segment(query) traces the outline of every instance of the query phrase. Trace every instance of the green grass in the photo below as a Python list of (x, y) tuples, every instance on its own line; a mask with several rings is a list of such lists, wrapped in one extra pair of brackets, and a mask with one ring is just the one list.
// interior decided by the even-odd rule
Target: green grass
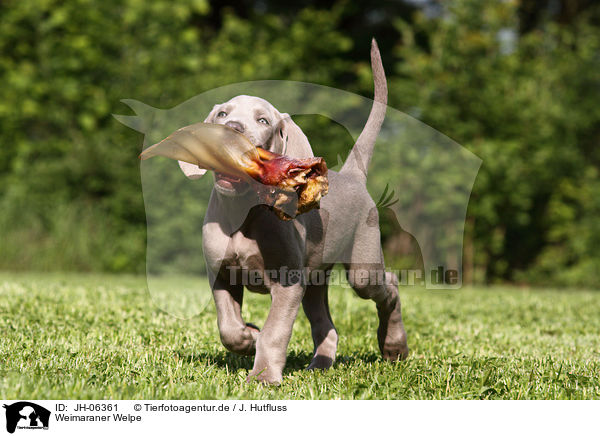
[[(405, 320), (411, 353), (407, 361), (395, 364), (381, 361), (376, 343), (376, 315), (373, 303), (356, 298), (350, 289), (335, 288), (330, 292), (332, 314), (340, 335), (337, 363), (327, 372), (310, 372), (302, 370), (310, 361), (312, 346), (308, 321), (300, 313), (288, 351), (288, 362), (280, 388), (245, 383), (253, 359), (228, 354), (219, 342), (213, 305), (192, 319), (182, 320), (159, 310), (151, 300), (143, 277), (53, 274), (20, 274), (4, 273), (0, 275), (0, 398), (55, 399), (59, 398), (112, 399), (220, 399), (231, 398), (274, 399), (517, 399), (600, 398), (600, 292), (579, 290), (539, 290), (508, 288), (485, 288), (443, 292), (401, 288)], [(247, 320), (262, 325), (268, 310), (270, 298), (247, 293), (243, 314)]]

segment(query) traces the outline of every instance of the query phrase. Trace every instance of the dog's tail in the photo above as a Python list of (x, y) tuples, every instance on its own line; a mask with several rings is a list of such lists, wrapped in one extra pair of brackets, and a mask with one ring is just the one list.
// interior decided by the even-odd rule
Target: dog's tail
[(373, 152), (374, 146), (382, 124), (384, 120), (387, 107), (387, 84), (380, 53), (375, 39), (373, 39), (371, 49), (371, 62), (374, 81), (374, 102), (367, 121), (362, 131), (340, 171), (342, 173), (351, 173), (362, 179), (366, 183), (368, 168)]

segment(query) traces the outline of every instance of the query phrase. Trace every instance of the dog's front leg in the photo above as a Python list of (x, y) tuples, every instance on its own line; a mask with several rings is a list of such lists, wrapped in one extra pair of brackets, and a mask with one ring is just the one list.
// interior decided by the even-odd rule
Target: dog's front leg
[(272, 304), (266, 321), (262, 330), (259, 334), (256, 344), (256, 354), (253, 368), (248, 377), (248, 381), (256, 380), (270, 384), (279, 384), (282, 380), (282, 372), (285, 366), (288, 345), (292, 334), (292, 330), (304, 293), (304, 286), (298, 283), (288, 286), (283, 286), (279, 283), (274, 283), (271, 287)]
[(243, 299), (243, 286), (240, 284), (233, 284), (229, 283), (221, 277), (217, 277), (214, 281), (213, 290), (213, 296), (216, 306), (218, 326), (222, 343), (229, 350), (238, 354), (246, 355), (250, 355), (254, 354), (256, 340), (258, 333), (257, 329), (247, 325), (242, 319), (241, 310)]

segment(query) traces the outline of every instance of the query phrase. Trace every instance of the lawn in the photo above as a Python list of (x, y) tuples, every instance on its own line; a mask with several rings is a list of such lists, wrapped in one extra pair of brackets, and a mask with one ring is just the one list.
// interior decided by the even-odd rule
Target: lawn
[[(144, 277), (58, 274), (26, 274), (0, 273), (0, 398), (53, 399), (137, 399), (333, 399), (600, 399), (600, 291), (505, 288), (483, 288), (454, 291), (430, 291), (419, 289), (400, 289), (411, 354), (407, 361), (395, 364), (381, 361), (376, 342), (377, 317), (373, 303), (356, 298), (350, 289), (334, 288), (330, 293), (332, 315), (340, 336), (337, 362), (328, 372), (309, 372), (302, 369), (309, 364), (312, 345), (308, 320), (300, 313), (288, 351), (288, 362), (280, 388), (245, 383), (253, 359), (230, 354), (220, 345), (212, 303), (204, 312), (189, 319), (179, 319), (159, 309), (150, 298)], [(267, 297), (247, 293), (243, 311), (246, 319), (262, 326), (271, 300)]]

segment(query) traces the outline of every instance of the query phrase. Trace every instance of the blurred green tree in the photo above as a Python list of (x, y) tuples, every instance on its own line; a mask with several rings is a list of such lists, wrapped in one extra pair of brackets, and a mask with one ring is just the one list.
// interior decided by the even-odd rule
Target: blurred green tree
[[(592, 13), (583, 14), (565, 26), (545, 19), (543, 32), (535, 28), (524, 34), (519, 33), (519, 2), (457, 0), (451, 3), (438, 19), (430, 19), (420, 12), (411, 25), (400, 19), (396, 23), (402, 34), (402, 44), (398, 45), (398, 76), (391, 81), (392, 102), (458, 141), (482, 158), (484, 162), (474, 188), (468, 216), (468, 226), (466, 260), (480, 281), (527, 279), (526, 271), (542, 262), (548, 283), (565, 275), (562, 271), (580, 262), (587, 264), (600, 256), (600, 252), (584, 242), (595, 227), (594, 220), (584, 221), (582, 217), (595, 215), (597, 205), (587, 199), (597, 188), (598, 147), (600, 108), (596, 103), (600, 96), (600, 35)], [(594, 274), (588, 267), (589, 276), (581, 276), (572, 284), (600, 284), (600, 270)], [(566, 206), (576, 222), (556, 218), (552, 215)], [(563, 192), (573, 185), (588, 187), (577, 192)], [(562, 256), (556, 256), (556, 250), (564, 252)]]
[(69, 269), (143, 272), (145, 257), (145, 221), (139, 176), (137, 156), (141, 149), (141, 136), (119, 124), (110, 114), (127, 111), (119, 99), (133, 98), (161, 108), (172, 107), (205, 90), (229, 83), (254, 79), (285, 78), (332, 84), (335, 77), (349, 70), (349, 62), (339, 55), (352, 48), (351, 40), (336, 30), (341, 8), (322, 11), (305, 8), (289, 22), (276, 15), (262, 13), (247, 21), (224, 9), (218, 27), (206, 19), (211, 12), (210, 4), (203, 0), (145, 2), (136, 0), (95, 2), (90, 0), (57, 1), (27, 0), (1, 2), (0, 53), (0, 131), (3, 139), (0, 154), (0, 266), (13, 269)]

